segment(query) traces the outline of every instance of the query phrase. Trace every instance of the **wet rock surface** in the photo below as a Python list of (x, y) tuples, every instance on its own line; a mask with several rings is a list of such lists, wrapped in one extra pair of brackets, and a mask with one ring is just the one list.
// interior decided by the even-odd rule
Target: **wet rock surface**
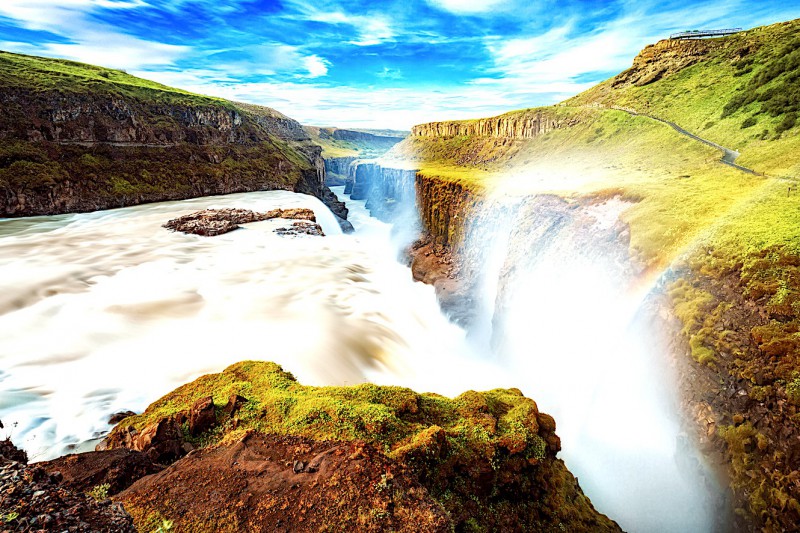
[(321, 227), (317, 224), (305, 222), (294, 222), (290, 227), (282, 227), (273, 231), (278, 234), (284, 236), (298, 236), (302, 235), (321, 236), (325, 235)]
[(131, 516), (127, 514), (121, 505), (105, 498), (99, 501), (79, 490), (73, 490), (64, 483), (62, 474), (56, 471), (50, 472), (38, 465), (27, 465), (5, 455), (20, 457), (11, 451), (9, 446), (5, 445), (0, 460), (0, 531), (47, 531), (132, 533), (136, 532)]
[(316, 222), (316, 217), (312, 209), (302, 208), (276, 209), (261, 213), (245, 209), (228, 208), (224, 209), (206, 209), (170, 220), (162, 227), (187, 234), (194, 234), (204, 236), (217, 236), (238, 229), (240, 224), (256, 222), (277, 218), (301, 220)]

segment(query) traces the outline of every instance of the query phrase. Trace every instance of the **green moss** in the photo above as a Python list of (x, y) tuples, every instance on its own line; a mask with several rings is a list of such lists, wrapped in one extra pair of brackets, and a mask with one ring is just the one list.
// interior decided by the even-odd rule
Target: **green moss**
[(293, 376), (272, 363), (246, 361), (231, 366), (221, 373), (201, 377), (153, 403), (143, 414), (127, 418), (114, 431), (129, 427), (141, 429), (161, 419), (186, 410), (200, 397), (212, 395), (216, 406), (224, 405), (233, 393), (249, 399), (237, 414), (237, 429), (222, 428), (205, 439), (210, 444), (234, 439), (250, 428), (267, 433), (299, 435), (322, 440), (363, 440), (378, 446), (393, 456), (404, 456), (419, 452), (421, 457), (429, 453), (438, 453), (446, 440), (450, 440), (460, 452), (474, 454), (490, 461), (499, 453), (521, 454), (531, 458), (543, 459), (545, 451), (544, 441), (538, 434), (536, 403), (515, 391), (495, 390), (482, 393), (469, 392), (453, 400), (430, 394), (418, 394), (402, 387), (383, 387), (367, 384), (350, 387), (314, 387), (299, 385)]

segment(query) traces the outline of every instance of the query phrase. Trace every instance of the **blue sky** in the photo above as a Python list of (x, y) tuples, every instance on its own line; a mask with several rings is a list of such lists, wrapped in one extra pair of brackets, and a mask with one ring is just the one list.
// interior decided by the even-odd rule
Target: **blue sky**
[(621, 0), (396, 0), (378, 1), (350, 0), (0, 0), (0, 50), (67, 58), (115, 68), (192, 91), (270, 106), (306, 124), (407, 129), (415, 123), (491, 115), (514, 109), (555, 103), (627, 68), (641, 48), (677, 30), (756, 26), (800, 17), (800, 0), (705, 0), (683, 1)]

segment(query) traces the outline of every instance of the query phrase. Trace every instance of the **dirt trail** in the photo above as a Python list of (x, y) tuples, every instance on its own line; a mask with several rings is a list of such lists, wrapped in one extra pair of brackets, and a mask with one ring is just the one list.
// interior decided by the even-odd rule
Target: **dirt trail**
[(613, 109), (624, 111), (634, 116), (642, 116), (665, 124), (671, 127), (679, 133), (719, 150), (723, 153), (720, 162), (744, 172), (757, 175), (758, 173), (752, 169), (739, 165), (735, 163), (736, 159), (740, 156), (739, 152), (723, 146), (701, 137), (686, 130), (677, 124), (658, 117), (636, 111), (636, 110), (614, 106)]

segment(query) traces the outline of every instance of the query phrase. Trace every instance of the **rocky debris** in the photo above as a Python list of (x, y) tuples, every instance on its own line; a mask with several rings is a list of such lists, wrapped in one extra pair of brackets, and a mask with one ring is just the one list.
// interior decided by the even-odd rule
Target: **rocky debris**
[(222, 410), (223, 416), (227, 418), (232, 418), (236, 413), (248, 400), (246, 398), (235, 393), (232, 393), (228, 400), (227, 404)]
[(229, 420), (235, 421), (234, 417), (238, 410), (247, 402), (246, 398), (234, 393), (230, 397), (227, 404), (221, 408), (219, 419), (211, 396), (204, 396), (195, 401), (190, 409), (178, 412), (139, 429), (132, 426), (117, 426), (110, 435), (97, 445), (96, 451), (127, 449), (145, 453), (150, 462), (161, 464), (168, 464), (185, 455), (194, 449), (194, 445), (187, 441), (184, 435), (184, 428), (193, 437), (199, 436), (223, 422)]
[(164, 418), (151, 425), (139, 430), (131, 426), (127, 426), (112, 434), (97, 445), (96, 450), (101, 451), (123, 447), (136, 451), (144, 452), (150, 460), (156, 463), (167, 464), (177, 459), (189, 451), (185, 445), (180, 421), (185, 420), (186, 413), (179, 414)]
[(168, 221), (163, 227), (174, 231), (205, 236), (214, 236), (226, 233), (238, 229), (240, 224), (256, 222), (277, 218), (301, 220), (316, 222), (316, 218), (313, 210), (305, 208), (276, 209), (261, 213), (245, 209), (229, 208), (222, 209), (206, 209)]
[(16, 447), (9, 438), (7, 438), (0, 442), (0, 457), (1, 457), (24, 464), (28, 464), (28, 457), (26, 452)]
[(127, 410), (123, 411), (117, 412), (111, 415), (108, 422), (110, 425), (114, 425), (120, 422), (126, 418), (130, 416), (135, 416), (135, 412)]
[(125, 489), (135, 481), (143, 477), (163, 470), (163, 466), (153, 462), (146, 453), (123, 448), (118, 449), (66, 455), (50, 461), (37, 463), (37, 466), (45, 470), (52, 475), (59, 473), (63, 478), (63, 485), (75, 491), (84, 493), (90, 491), (96, 486), (108, 485), (108, 495), (113, 495)]
[(295, 222), (289, 227), (282, 227), (274, 230), (276, 233), (282, 236), (297, 236), (302, 235), (323, 236), (325, 235), (321, 228), (318, 224), (305, 222)]
[(706, 58), (711, 50), (720, 45), (719, 40), (713, 39), (692, 39), (688, 40), (662, 40), (655, 44), (646, 46), (635, 58), (632, 67), (613, 78), (611, 84), (613, 88), (621, 88), (629, 86), (644, 86), (680, 71)]
[(358, 442), (345, 443), (318, 441), (300, 437), (269, 435), (250, 432), (233, 444), (200, 450), (178, 461), (162, 472), (140, 480), (117, 497), (135, 516), (137, 523), (146, 523), (150, 517), (164, 516), (173, 521), (175, 530), (222, 530), (234, 523), (239, 531), (267, 532), (336, 530), (379, 531), (450, 531), (450, 522), (443, 508), (416, 479), (412, 471), (392, 461), (372, 447)]
[(9, 451), (8, 446), (4, 446), (4, 456), (0, 456), (0, 531), (49, 531), (92, 532), (101, 531), (113, 533), (134, 533), (133, 519), (125, 511), (121, 505), (106, 498), (100, 501), (82, 492), (68, 488), (63, 483), (63, 476), (58, 472), (49, 473), (38, 465), (28, 465), (5, 456)]

